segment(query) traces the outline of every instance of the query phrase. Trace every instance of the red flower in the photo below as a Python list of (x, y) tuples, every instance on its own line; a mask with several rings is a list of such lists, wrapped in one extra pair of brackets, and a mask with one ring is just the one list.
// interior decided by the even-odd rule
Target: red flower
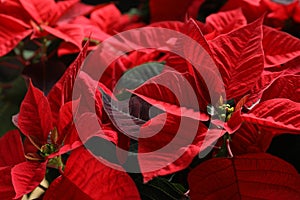
[(239, 199), (249, 198), (252, 199), (258, 198), (273, 199), (295, 199), (300, 198), (299, 189), (300, 191), (300, 177), (294, 167), (282, 160), (270, 155), (261, 153), (259, 154), (249, 154), (232, 158), (214, 158), (201, 164), (191, 171), (188, 178), (190, 189), (190, 195), (191, 199)]
[(6, 133), (0, 140), (0, 172), (1, 176), (0, 185), (0, 192), (1, 198), (6, 199), (21, 199), (23, 195), (29, 193), (38, 186), (44, 177), (46, 169), (46, 162), (36, 162), (26, 161), (24, 154), (23, 146), (19, 132), (20, 131), (15, 130)]
[(188, 14), (190, 18), (191, 17), (196, 18), (198, 13), (198, 10), (201, 5), (204, 1), (202, 0), (179, 0), (175, 2), (170, 0), (165, 0), (161, 1), (155, 0), (150, 0), (149, 4), (150, 8), (151, 23), (152, 22), (172, 20), (184, 21), (185, 18)]
[[(47, 160), (49, 156), (59, 151), (62, 145), (70, 146), (65, 152), (77, 147), (81, 142), (74, 146), (71, 142), (75, 143), (76, 141), (72, 141), (65, 140), (70, 137), (75, 137), (71, 135), (76, 134), (76, 133), (72, 124), (73, 123), (72, 106), (73, 102), (71, 101), (63, 105), (60, 109), (58, 113), (58, 117), (54, 119), (48, 100), (44, 95), (43, 92), (33, 86), (31, 81), (27, 93), (21, 105), (20, 111), (18, 115), (18, 127), (23, 134), (27, 137), (28, 141), (25, 145), (25, 149), (31, 149), (27, 152), (27, 158), (34, 160)], [(33, 149), (33, 145), (36, 148), (35, 151), (29, 151)], [(60, 165), (56, 166), (57, 168), (62, 167), (60, 162)], [(38, 151), (38, 153), (34, 152)]]
[(229, 0), (221, 9), (222, 11), (226, 11), (238, 8), (242, 8), (244, 14), (248, 21), (249, 22), (251, 22), (260, 17), (266, 13), (265, 24), (271, 26), (275, 28), (280, 28), (284, 27), (286, 21), (294, 16), (295, 19), (297, 19), (297, 15), (295, 15), (295, 11), (299, 2), (298, 0), (294, 0), (294, 1), (286, 3), (280, 3), (270, 0), (254, 0), (250, 1), (246, 0)]
[(67, 162), (64, 174), (59, 177), (51, 184), (44, 197), (45, 200), (66, 199), (71, 198), (75, 200), (90, 199), (114, 199), (118, 200), (125, 199), (139, 200), (140, 196), (134, 182), (126, 172), (117, 170), (107, 166), (95, 158), (89, 151), (82, 147), (72, 152)]
[[(21, 40), (30, 35), (31, 35), (31, 38), (39, 38), (49, 34), (51, 34), (68, 42), (75, 46), (75, 48), (80, 49), (82, 48), (82, 40), (90, 34), (86, 35), (83, 34), (83, 27), (79, 24), (75, 24), (65, 23), (74, 18), (74, 14), (76, 11), (78, 16), (81, 12), (78, 13), (78, 9), (72, 9), (76, 5), (80, 5), (84, 8), (81, 4), (77, 4), (79, 0), (69, 0), (56, 2), (53, 0), (46, 0), (42, 2), (35, 0), (13, 0), (11, 1), (5, 1), (0, 3), (0, 20), (2, 25), (0, 29), (3, 35), (0, 40), (0, 56), (4, 55), (14, 48)], [(73, 13), (68, 13), (71, 9)]]

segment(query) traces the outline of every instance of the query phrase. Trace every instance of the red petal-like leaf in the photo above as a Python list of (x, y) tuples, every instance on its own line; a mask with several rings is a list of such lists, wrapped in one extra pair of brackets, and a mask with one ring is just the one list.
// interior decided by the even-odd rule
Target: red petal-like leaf
[(37, 0), (20, 0), (20, 2), (24, 8), (32, 17), (36, 22), (40, 23), (47, 22), (47, 21), (52, 13), (51, 12), (51, 7), (52, 9), (55, 5), (55, 1), (53, 0), (46, 0), (41, 2)]
[(47, 143), (48, 134), (53, 128), (52, 120), (51, 111), (49, 103), (47, 99), (44, 95), (43, 92), (33, 86), (31, 82), (30, 82), (28, 90), (26, 95), (21, 105), (20, 110), (18, 117), (18, 126), (22, 133), (31, 138), (39, 145), (43, 145), (43, 144)]
[(242, 114), (243, 121), (252, 123), (256, 124), (261, 127), (269, 129), (278, 133), (282, 133), (282, 132), (300, 134), (300, 103), (292, 101), (288, 99), (277, 98), (273, 99), (267, 100), (255, 106), (251, 111), (246, 114)]
[(73, 117), (73, 113), (77, 113), (76, 112), (78, 109), (79, 100), (75, 100), (77, 101), (72, 101), (68, 102), (62, 106), (59, 112), (59, 114), (56, 126), (58, 131), (57, 145), (58, 144), (62, 144), (63, 141), (68, 134), (72, 134), (70, 133), (72, 130), (74, 125), (73, 121), (74, 121)]
[(28, 193), (34, 190), (40, 183), (43, 179), (45, 175), (46, 169), (46, 162), (42, 163), (36, 162), (23, 162), (13, 167), (11, 173), (13, 186), (14, 186), (16, 194), (15, 198), (19, 198)]
[(265, 55), (265, 67), (271, 67), (273, 66), (282, 64), (298, 56), (300, 56), (300, 43), (299, 39), (292, 36), (287, 33), (265, 26), (263, 28), (263, 47)]
[(0, 183), (0, 195), (2, 199), (12, 199), (14, 198), (16, 193), (15, 194), (13, 183), (12, 185), (11, 174), (11, 167), (0, 167), (0, 178), (1, 176)]
[(263, 93), (266, 88), (272, 84), (272, 82), (282, 74), (282, 72), (274, 72), (263, 71), (260, 78), (259, 79), (253, 87), (250, 92), (250, 95), (247, 102), (246, 103), (246, 107), (250, 109), (251, 108), (256, 104), (257, 104)]
[(148, 26), (155, 27), (157, 27), (166, 28), (177, 31), (182, 32), (184, 24), (183, 22), (177, 21), (163, 21), (161, 22), (152, 23)]
[(235, 9), (235, 10), (224, 12), (219, 12), (215, 14), (210, 15), (206, 18), (205, 29), (206, 33), (216, 31), (220, 34), (224, 34), (234, 30), (235, 29), (239, 28), (247, 24), (246, 18), (244, 16), (241, 9)]
[(0, 138), (0, 167), (11, 166), (12, 166), (25, 161), (24, 151), (22, 142), (19, 131), (17, 130), (8, 131), (5, 135)]
[(275, 134), (272, 131), (268, 130), (260, 129), (254, 124), (247, 123), (243, 123), (239, 129), (233, 134), (231, 135), (232, 139), (232, 141), (230, 145), (233, 155), (240, 155), (250, 153), (257, 153), (266, 152), (270, 145)]
[[(59, 20), (61, 17), (63, 15), (69, 10), (76, 4), (80, 1), (78, 0), (66, 0), (62, 1), (58, 1), (55, 5), (50, 12), (51, 12), (51, 17), (47, 19), (43, 19), (46, 20), (52, 25), (56, 24), (57, 20)], [(76, 14), (79, 15), (79, 13)]]
[(16, 19), (21, 20), (21, 21), (29, 24), (31, 17), (29, 14), (23, 7), (19, 0), (14, 0), (4, 1), (2, 0), (0, 3), (1, 4), (0, 9), (0, 13), (5, 15), (10, 16)]
[(226, 4), (221, 8), (221, 11), (227, 11), (239, 8), (242, 8), (242, 10), (248, 22), (252, 22), (256, 20), (256, 19), (260, 17), (267, 11), (267, 7), (261, 2), (265, 2), (264, 1), (258, 0), (250, 0), (252, 1), (246, 0), (238, 0), (240, 1), (232, 0), (228, 0)]
[(265, 101), (270, 99), (279, 98), (285, 98), (300, 103), (300, 75), (285, 75), (287, 76), (282, 76), (278, 78), (264, 91), (262, 96), (261, 101)]
[[(206, 51), (209, 55), (213, 55), (212, 54), (210, 47), (203, 34), (197, 22), (198, 21), (192, 20), (194, 19), (189, 19), (184, 25), (182, 29), (184, 33), (201, 45)], [(188, 43), (186, 49), (189, 50), (188, 47), (189, 44)], [(191, 48), (190, 50), (195, 50), (189, 46)], [(189, 54), (187, 55), (191, 55), (193, 54)]]
[(196, 19), (198, 16), (199, 9), (201, 5), (206, 1), (204, 0), (193, 0), (193, 1), (190, 5), (187, 12), (188, 16), (194, 19)]
[[(205, 108), (205, 110), (210, 97), (211, 102), (209, 103), (215, 104), (219, 100), (220, 96), (224, 96), (225, 91), (223, 86), (224, 84), (218, 69), (213, 59), (213, 54), (207, 41), (200, 29), (197, 21), (191, 19), (187, 22), (186, 22), (183, 28), (183, 32), (196, 42), (192, 42), (188, 39), (179, 40), (178, 46), (182, 46), (185, 57), (193, 64), (192, 68), (188, 63), (187, 67), (189, 72), (195, 80), (197, 90), (196, 90), (199, 96), (199, 101), (203, 110), (203, 103)], [(176, 69), (184, 67), (179, 65)], [(184, 44), (180, 44), (181, 41)]]
[(0, 14), (0, 25), (1, 23), (0, 30), (0, 56), (2, 56), (6, 54), (12, 50), (18, 43), (32, 32), (32, 30), (28, 30), (28, 25), (25, 24), (19, 20), (7, 15)]
[(0, 195), (2, 199), (13, 199), (16, 195), (12, 181), (11, 172), (11, 170), (13, 166), (26, 161), (24, 154), (23, 146), (22, 143), (19, 131), (15, 130), (7, 132), (4, 136), (3, 135), (0, 139), (0, 178), (1, 176), (0, 183)]
[(52, 111), (53, 118), (56, 119), (58, 118), (58, 114), (61, 107), (61, 106), (67, 102), (72, 100), (72, 96), (74, 84), (75, 79), (80, 68), (83, 62), (86, 57), (89, 44), (88, 41), (84, 46), (82, 50), (79, 54), (75, 60), (69, 67), (61, 78), (53, 87), (49, 93), (47, 97), (51, 107)]
[(262, 18), (248, 25), (229, 33), (225, 35), (221, 35), (213, 40), (209, 41), (211, 47), (214, 54), (214, 57), (218, 66), (224, 82), (227, 96), (226, 95), (227, 99), (237, 98), (243, 96), (246, 92), (250, 90), (258, 79), (263, 71), (264, 63), (263, 59), (264, 59), (262, 48), (262, 22), (263, 18)]
[(85, 113), (86, 112), (95, 112), (100, 120), (102, 116), (102, 104), (101, 94), (99, 90), (99, 88), (104, 88), (104, 90), (106, 90), (103, 85), (99, 86), (99, 82), (93, 79), (86, 73), (82, 71), (78, 73), (76, 85), (74, 85), (74, 89), (73, 96), (80, 96), (80, 104), (78, 114), (80, 115)]
[(69, 23), (71, 19), (78, 17), (76, 16), (83, 17), (85, 15), (89, 14), (94, 8), (96, 6), (86, 4), (79, 2), (77, 2), (70, 8), (65, 12), (63, 14), (56, 23), (57, 25), (61, 25), (67, 23)]
[(152, 78), (136, 89), (133, 93), (146, 101), (151, 104), (161, 109), (178, 116), (183, 116), (188, 117), (199, 120), (208, 120), (208, 116), (205, 112), (200, 112), (200, 107), (198, 103), (197, 94), (192, 86), (189, 82), (187, 78), (188, 74), (186, 75), (172, 71), (170, 72), (165, 72), (153, 78)]
[(197, 120), (185, 117), (179, 117), (175, 115), (167, 114), (161, 114), (147, 122), (141, 129), (140, 136), (138, 142), (138, 159), (141, 171), (144, 177), (144, 181), (146, 182), (157, 176), (168, 175), (186, 168), (198, 154), (210, 146), (224, 134), (224, 131), (220, 130), (209, 130), (202, 123)]
[(215, 158), (206, 162), (201, 164), (190, 172), (188, 180), (190, 187), (190, 197), (195, 200), (202, 199), (296, 199), (300, 198), (300, 177), (294, 167), (279, 158), (266, 154), (248, 154), (243, 156), (231, 158)]
[(110, 4), (108, 5), (107, 5), (98, 9), (91, 13), (91, 20), (97, 24), (100, 28), (102, 30), (106, 32), (107, 32), (111, 31), (108, 29), (114, 24), (118, 23), (118, 21), (121, 17), (121, 13), (118, 9), (114, 4)]
[(52, 25), (61, 17), (64, 13), (65, 12), (76, 3), (80, 0), (70, 0), (60, 1), (56, 3), (54, 0), (46, 0), (41, 2), (37, 0), (20, 0), (20, 2), (24, 8), (31, 16), (37, 23), (41, 24), (46, 23)]
[(63, 199), (86, 200), (99, 199), (108, 200), (112, 199), (116, 200), (131, 199), (133, 200), (140, 199), (138, 191), (133, 181), (126, 172), (114, 169), (107, 166), (98, 160), (87, 150), (83, 148), (80, 148), (72, 153), (67, 162), (64, 174), (50, 186), (45, 195), (44, 199), (47, 200)]
[[(195, 0), (180, 0), (175, 2), (171, 0), (159, 0), (161, 1), (155, 0), (150, 0), (149, 4), (150, 10), (151, 22), (164, 21), (184, 21), (186, 15), (189, 7), (193, 2)], [(197, 5), (200, 6), (200, 5), (201, 4)]]
[(64, 24), (64, 25), (54, 28), (47, 26), (41, 25), (41, 28), (45, 30), (47, 32), (61, 39), (62, 39), (66, 42), (68, 42), (74, 45), (79, 49), (81, 49), (82, 46), (81, 45), (84, 38), (84, 30), (82, 26), (74, 24)]
[[(100, 42), (110, 37), (110, 35), (106, 33), (97, 26), (96, 24), (86, 17), (82, 16), (78, 16), (73, 20), (69, 22), (68, 21), (68, 25), (84, 26), (83, 33), (85, 35), (83, 35), (85, 39), (89, 37), (92, 39)], [(64, 27), (65, 24), (62, 24), (58, 27)], [(79, 36), (78, 37), (80, 40)]]

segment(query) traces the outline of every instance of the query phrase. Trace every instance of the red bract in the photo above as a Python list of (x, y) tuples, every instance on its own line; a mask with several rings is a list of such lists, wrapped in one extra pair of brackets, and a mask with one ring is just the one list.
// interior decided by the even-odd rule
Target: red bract
[(195, 199), (218, 199), (222, 198), (231, 199), (262, 199), (295, 199), (300, 198), (299, 189), (300, 191), (300, 178), (298, 173), (291, 165), (280, 159), (267, 154), (246, 154), (248, 155), (239, 156), (232, 158), (215, 158), (204, 163), (193, 169), (189, 175), (190, 196), (192, 200)]
[(246, 94), (253, 86), (260, 76), (263, 71), (264, 66), (263, 62), (264, 58), (262, 47), (262, 17), (260, 19), (250, 24), (239, 29), (233, 31), (225, 35), (221, 35), (213, 40), (209, 41), (209, 44), (212, 50), (214, 58), (222, 76), (226, 91), (226, 99), (233, 99), (237, 100)]
[[(265, 152), (268, 148), (273, 138), (278, 135), (285, 133), (295, 134), (299, 134), (300, 125), (299, 124), (299, 101), (300, 97), (299, 92), (299, 82), (298, 84), (299, 76), (297, 75), (284, 75), (278, 77), (270, 83), (269, 82), (267, 87), (260, 92), (260, 99), (256, 101), (252, 109), (247, 113), (242, 114), (242, 120), (244, 123), (237, 132), (233, 135), (232, 146), (234, 154), (238, 154), (258, 152)], [(252, 97), (257, 97), (256, 95), (252, 95)]]
[(285, 75), (278, 78), (271, 84), (269, 86), (263, 93), (261, 98), (261, 102), (277, 98), (284, 98), (292, 100), (292, 101), (300, 103), (300, 87), (299, 89), (300, 81), (300, 75)]
[(46, 167), (46, 163), (42, 162), (34, 162), (26, 161), (24, 154), (23, 146), (19, 132), (16, 130), (5, 133), (7, 134), (0, 139), (0, 162), (0, 172), (1, 176), (0, 185), (0, 192), (1, 198), (6, 199), (20, 199), (23, 195), (28, 193), (37, 187), (44, 177)]
[(142, 64), (154, 61), (158, 62), (162, 62), (169, 55), (162, 55), (163, 53), (159, 51), (153, 50), (144, 50), (139, 51), (134, 51), (130, 53), (128, 54), (130, 55), (123, 55), (108, 66), (103, 74), (100, 79), (100, 82), (104, 84), (105, 86), (111, 90), (113, 90), (116, 86), (116, 85), (122, 76), (126, 71), (135, 67)]
[(255, 106), (251, 111), (246, 114), (242, 114), (243, 121), (253, 123), (263, 127), (269, 129), (273, 130), (279, 133), (284, 132), (299, 134), (300, 130), (300, 104), (287, 99), (279, 98), (267, 100)]
[[(75, 134), (73, 128), (66, 128), (71, 125), (73, 121), (72, 110), (72, 102), (71, 101), (63, 105), (60, 109), (58, 113), (58, 118), (52, 118), (52, 112), (48, 100), (41, 91), (34, 87), (30, 81), (29, 89), (22, 103), (18, 117), (18, 126), (21, 131), (28, 139), (37, 149), (41, 155), (37, 155), (37, 160), (40, 156), (47, 157), (51, 154), (57, 152), (62, 145), (66, 137), (70, 135)], [(29, 152), (29, 157), (35, 152)], [(64, 145), (69, 145), (65, 143)]]
[(204, 1), (202, 0), (187, 0), (189, 1), (180, 0), (175, 2), (170, 0), (165, 0), (161, 1), (155, 0), (150, 0), (150, 5), (149, 3), (150, 8), (151, 22), (163, 21), (170, 20), (174, 20), (183, 21), (187, 15), (190, 15), (190, 17), (196, 18), (195, 14), (197, 14), (199, 8)]
[[(74, 130), (70, 127), (73, 121), (72, 110), (72, 94), (75, 78), (87, 53), (88, 43), (87, 43), (76, 59), (63, 76), (53, 87), (47, 97), (30, 83), (29, 89), (23, 102), (18, 117), (18, 125), (21, 130), (28, 138), (36, 148), (40, 149), (44, 145), (48, 144), (49, 137), (51, 137), (51, 145), (54, 145), (52, 151), (57, 151), (59, 147), (65, 139), (71, 137), (70, 143), (76, 142), (78, 139)], [(72, 145), (66, 143), (63, 145)], [(34, 121), (30, 120), (34, 117)], [(64, 133), (67, 129), (68, 133)], [(77, 146), (81, 144), (78, 142)], [(66, 149), (65, 152), (69, 150), (70, 149)]]
[(114, 4), (110, 4), (105, 6), (100, 9), (98, 9), (91, 13), (91, 21), (92, 21), (97, 24), (99, 28), (107, 33), (114, 34), (118, 31), (120, 31), (123, 29), (117, 29), (113, 28), (116, 27), (120, 26), (120, 18), (122, 18), (122, 14)]
[(285, 63), (299, 56), (300, 56), (300, 40), (288, 34), (271, 28), (264, 25), (263, 30), (263, 45), (265, 57), (265, 66), (266, 68)]
[[(202, 129), (197, 133), (193, 142), (196, 147), (182, 145), (181, 147), (186, 150), (185, 154), (176, 161), (165, 168), (152, 173), (144, 173), (144, 179), (149, 180), (156, 175), (163, 175), (175, 172), (186, 167), (199, 152), (210, 145), (219, 138), (227, 131), (231, 133), (235, 132), (241, 124), (240, 112), (242, 107), (245, 102), (242, 98), (253, 86), (259, 77), (263, 70), (262, 31), (261, 19), (253, 23), (231, 32), (225, 35), (221, 35), (214, 40), (207, 43), (196, 23), (191, 20), (186, 24), (186, 34), (197, 40), (213, 57), (218, 66), (225, 84), (225, 89), (227, 94), (227, 98), (233, 99), (237, 102), (241, 98), (241, 105), (237, 105), (236, 112), (234, 112), (225, 124), (217, 120), (212, 120), (212, 123), (225, 128), (227, 130), (213, 129), (209, 131)], [(198, 122), (200, 127), (204, 124), (200, 121), (207, 120), (206, 109), (210, 102), (209, 94), (203, 84), (206, 85), (204, 81), (196, 70), (187, 66), (186, 70), (182, 65), (180, 71), (183, 73), (179, 73), (172, 71), (163, 73), (149, 80), (132, 92), (137, 95), (152, 105), (165, 110), (168, 114), (178, 116), (173, 119), (167, 115), (165, 126), (169, 128), (164, 129), (160, 134), (164, 136), (167, 141), (154, 137), (148, 138), (151, 142), (146, 139), (139, 139), (139, 152), (154, 150), (166, 145), (171, 139), (176, 130), (170, 128), (171, 127), (175, 128), (174, 123), (180, 123), (180, 116), (189, 119), (189, 123), (194, 123)], [(210, 79), (209, 87), (218, 92), (218, 83), (222, 83), (215, 76)], [(151, 164), (140, 158), (141, 169)], [(198, 70), (202, 72), (206, 70), (207, 66), (204, 65)], [(222, 106), (226, 102), (220, 101), (218, 106)], [(167, 88), (160, 85), (166, 83), (168, 79)], [(152, 126), (145, 123), (145, 129)], [(253, 70), (255, 68), (255, 73), (248, 73)], [(243, 37), (236, 40), (241, 34)], [(187, 52), (189, 47), (184, 47)], [(197, 99), (193, 99), (193, 92), (196, 98)], [(200, 102), (200, 107), (196, 105)], [(206, 136), (209, 138), (208, 142)], [(189, 32), (188, 30), (194, 30)]]
[[(63, 21), (67, 21), (64, 13), (71, 9), (79, 0), (69, 0), (56, 2), (52, 0), (45, 0), (42, 4), (38, 1), (34, 0), (14, 0), (2, 3), (0, 11), (0, 18), (3, 22), (5, 30), (1, 31), (3, 35), (0, 47), (0, 56), (4, 55), (14, 48), (22, 39), (31, 34), (31, 38), (39, 38), (51, 34), (68, 42), (73, 44), (75, 48), (81, 49), (81, 43), (84, 38), (88, 36), (83, 34), (84, 30), (80, 24), (59, 23), (59, 19), (63, 16)], [(74, 16), (69, 14), (69, 17), (73, 18)], [(17, 26), (12, 26), (12, 24), (17, 24)], [(10, 9), (10, 13), (6, 11)]]
[[(120, 2), (91, 6), (82, 4), (77, 0), (46, 0), (42, 2), (35, 0), (0, 0), (0, 56), (6, 55), (4, 59), (5, 69), (0, 65), (0, 83), (0, 107), (3, 101), (15, 101), (15, 94), (9, 90), (10, 84), (2, 83), (2, 79), (11, 81), (9, 68), (14, 68), (16, 63), (12, 59), (17, 58), (33, 71), (42, 64), (48, 67), (53, 65), (52, 71), (65, 66), (61, 63), (69, 63), (73, 55), (60, 56), (78, 52), (78, 56), (48, 93), (44, 94), (33, 79), (29, 83), (29, 87), (18, 114), (12, 119), (24, 136), (23, 142), (17, 130), (8, 132), (0, 139), (0, 199), (18, 199), (34, 190), (44, 177), (51, 184), (41, 199), (60, 199), (178, 199), (184, 197), (194, 199), (242, 199), (246, 198), (285, 199), (299, 198), (300, 177), (293, 167), (283, 161), (265, 152), (272, 152), (273, 138), (283, 134), (289, 134), (294, 137), (300, 134), (300, 46), (299, 39), (279, 30), (288, 30), (299, 21), (299, 0), (284, 4), (271, 0), (230, 0), (217, 12), (222, 3), (212, 4), (208, 1), (198, 0), (178, 1), (162, 0), (139, 1), (139, 5), (127, 13)], [(49, 80), (43, 75), (52, 76), (42, 67), (40, 80), (47, 86)], [(101, 47), (87, 58), (87, 52), (101, 42)], [(207, 12), (197, 13), (201, 4), (212, 14), (205, 18)], [(131, 30), (105, 41), (111, 34)], [(133, 29), (144, 26), (147, 22), (156, 22), (143, 29)], [(192, 19), (184, 21), (187, 17), (197, 17), (206, 23)], [(24, 70), (23, 74), (31, 76), (30, 71)], [(281, 146), (282, 152), (287, 153), (287, 148)], [(51, 84), (57, 80), (56, 76), (51, 78)], [(171, 29), (174, 34), (169, 35), (167, 29)], [(279, 29), (274, 29), (265, 25), (270, 25)], [(0, 108), (0, 120), (3, 112)], [(128, 174), (125, 170), (136, 173)], [(88, 41), (84, 46), (82, 41)]]
[(253, 1), (245, 0), (230, 0), (225, 4), (223, 8), (221, 8), (222, 11), (226, 11), (238, 8), (242, 8), (242, 10), (244, 14), (248, 21), (249, 22), (251, 22), (265, 14), (266, 14), (266, 17), (264, 23), (269, 26), (271, 26), (275, 28), (280, 28), (284, 27), (286, 21), (294, 16), (297, 4), (299, 3), (298, 0), (295, 0), (291, 2), (285, 3), (280, 3), (269, 0), (251, 0)]
[(209, 36), (205, 36), (211, 38), (212, 40), (212, 36), (217, 36), (221, 34), (225, 34), (233, 30), (241, 27), (247, 24), (246, 18), (243, 14), (241, 9), (237, 9), (233, 10), (224, 12), (220, 12), (211, 15), (206, 18), (206, 22), (201, 29), (204, 33), (205, 35), (210, 34)]
[(67, 162), (65, 171), (63, 175), (55, 180), (45, 194), (44, 199), (48, 200), (63, 199), (85, 200), (100, 199), (106, 200), (107, 199), (117, 199), (115, 200), (128, 199), (137, 200), (141, 198), (133, 181), (126, 172), (110, 168), (98, 160), (87, 150), (82, 147), (72, 152)]
[(266, 131), (262, 128), (258, 128), (255, 124), (247, 123), (243, 123), (240, 127), (231, 137), (232, 137), (232, 141), (230, 145), (233, 155), (238, 156), (236, 155), (241, 155), (249, 153), (257, 153), (266, 152), (270, 145), (275, 134), (271, 131), (270, 130)]
[[(189, 166), (193, 158), (199, 154), (199, 152), (207, 148), (217, 139), (222, 136), (223, 132), (219, 130), (214, 130), (208, 131), (207, 127), (198, 121), (198, 120), (186, 117), (181, 117), (167, 113), (159, 115), (148, 122), (142, 127), (140, 133), (142, 137), (149, 136), (145, 138), (139, 138), (138, 143), (138, 159), (145, 183), (157, 176), (167, 175), (181, 170)], [(162, 150), (165, 146), (169, 146), (166, 149)], [(146, 153), (150, 153), (150, 155), (142, 155)], [(151, 136), (155, 131), (156, 135)], [(157, 167), (157, 170), (151, 170)]]
[(0, 30), (0, 44), (1, 42), (0, 49), (0, 56), (4, 55), (10, 51), (23, 39), (27, 36), (32, 33), (32, 30), (28, 30), (29, 26), (20, 20), (0, 13), (0, 21), (1, 25)]
[(80, 70), (80, 68), (85, 58), (86, 58), (89, 45), (89, 42), (86, 42), (84, 46), (80, 52), (77, 57), (65, 72), (64, 74), (57, 83), (53, 86), (47, 97), (48, 100), (52, 111), (53, 117), (55, 119), (57, 119), (59, 110), (63, 104), (72, 100), (72, 95), (75, 79)]
[[(149, 80), (135, 90), (133, 93), (140, 97), (152, 105), (153, 105), (172, 114), (179, 116), (183, 116), (203, 121), (207, 121), (209, 119), (207, 114), (200, 111), (204, 108), (199, 108), (197, 97), (193, 88), (187, 80), (192, 79), (188, 75), (184, 76), (182, 74), (172, 71), (169, 72), (167, 71)], [(166, 82), (167, 79), (168, 81), (167, 87), (159, 85)], [(180, 81), (180, 85), (178, 84)]]

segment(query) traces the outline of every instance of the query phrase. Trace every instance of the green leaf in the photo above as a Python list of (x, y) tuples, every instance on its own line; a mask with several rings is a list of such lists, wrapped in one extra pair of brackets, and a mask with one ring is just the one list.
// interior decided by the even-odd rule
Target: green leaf
[(123, 100), (128, 99), (131, 95), (132, 94), (127, 91), (127, 89), (134, 89), (141, 85), (148, 80), (153, 77), (160, 74), (163, 70), (164, 69), (164, 65), (162, 63), (158, 62), (149, 62), (135, 67), (125, 72), (121, 78), (118, 82), (115, 88), (116, 93), (118, 94), (116, 95), (119, 100)]

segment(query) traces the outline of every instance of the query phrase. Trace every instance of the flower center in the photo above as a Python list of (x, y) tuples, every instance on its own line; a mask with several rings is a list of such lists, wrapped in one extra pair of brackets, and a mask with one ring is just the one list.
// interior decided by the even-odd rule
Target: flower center
[(220, 106), (218, 106), (218, 109), (219, 113), (223, 113), (219, 115), (220, 119), (224, 120), (222, 121), (227, 121), (231, 118), (232, 114), (234, 111), (234, 107), (230, 107), (232, 106), (228, 104), (224, 104)]
[(57, 147), (57, 145), (53, 144), (49, 144), (49, 143), (44, 145), (40, 148), (40, 152), (41, 156), (46, 157), (55, 152), (58, 150)]

